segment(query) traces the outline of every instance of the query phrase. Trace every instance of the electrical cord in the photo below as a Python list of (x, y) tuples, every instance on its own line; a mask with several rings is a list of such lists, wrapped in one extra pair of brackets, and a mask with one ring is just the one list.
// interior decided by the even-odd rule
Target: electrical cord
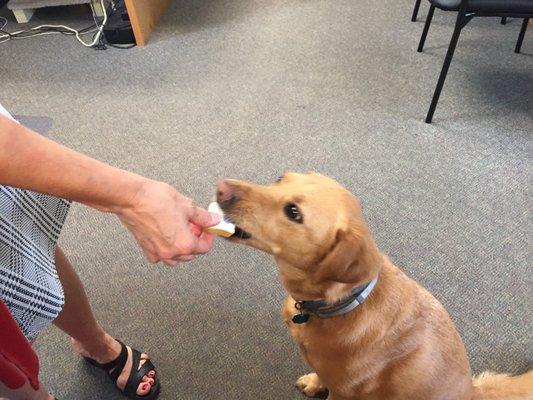
[[(4, 38), (0, 43), (0, 44), (12, 39), (22, 39), (51, 34), (55, 34), (60, 33), (66, 35), (76, 35), (71, 31), (67, 31), (67, 30), (43, 28), (43, 29), (39, 30), (19, 32), (14, 34), (0, 29), (0, 32), (4, 35), (0, 37)], [(96, 30), (93, 26), (91, 30), (79, 31), (79, 35), (83, 35), (94, 32)]]
[[(81, 30), (77, 30), (64, 25), (41, 25), (27, 30), (23, 30), (11, 33), (3, 30), (7, 23), (7, 19), (0, 30), (0, 44), (13, 39), (24, 39), (32, 37), (59, 33), (69, 35), (75, 35), (77, 40), (85, 47), (93, 47), (98, 44), (99, 44), (102, 37), (103, 30), (108, 20), (108, 14), (103, 0), (100, 0), (100, 4), (103, 12), (104, 17), (100, 27), (95, 19), (95, 26), (88, 27)], [(92, 41), (88, 43), (81, 38), (82, 35), (91, 34), (89, 33), (94, 33)]]
[[(6, 31), (0, 28), (0, 32), (4, 34), (4, 36), (12, 38), (25, 38), (32, 37), (44, 34), (61, 33), (67, 35), (74, 35), (73, 32), (62, 29), (57, 29), (44, 28), (38, 29), (33, 30), (23, 31), (12, 33)], [(80, 35), (91, 33), (97, 30), (93, 25), (89, 27), (85, 28), (78, 31)]]

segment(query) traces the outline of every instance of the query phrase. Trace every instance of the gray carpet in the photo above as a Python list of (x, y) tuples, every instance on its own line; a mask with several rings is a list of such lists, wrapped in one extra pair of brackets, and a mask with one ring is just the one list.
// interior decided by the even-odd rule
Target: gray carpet
[[(70, 37), (50, 36), (0, 45), (0, 99), (14, 114), (47, 115), (54, 120), (51, 138), (105, 161), (171, 183), (203, 205), (209, 203), (216, 179), (230, 176), (270, 183), (284, 170), (316, 170), (335, 177), (360, 196), (371, 227), (382, 250), (439, 298), (451, 313), (465, 341), (475, 373), (487, 369), (520, 373), (532, 365), (533, 351), (530, 187), (533, 122), (533, 29), (528, 29), (522, 56), (512, 53), (521, 21), (513, 19), (504, 27), (495, 19), (474, 19), (463, 33), (433, 126), (423, 121), (452, 30), (454, 15), (437, 12), (424, 55), (415, 52), (423, 22), (409, 23), (412, 1), (340, 0), (272, 1), (246, 0), (175, 0), (147, 48), (101, 51), (85, 50)], [(212, 254), (175, 269), (148, 265), (116, 218), (75, 205), (69, 217), (61, 242), (81, 275), (100, 321), (116, 336), (151, 353), (165, 387), (161, 399), (302, 399), (291, 385), (306, 370), (279, 317), (283, 293), (270, 258), (252, 250), (218, 241)], [(63, 400), (119, 399), (103, 375), (85, 366), (70, 350), (66, 337), (52, 327), (37, 341), (43, 380)], [(82, 25), (88, 23), (64, 14), (64, 22)]]
[(47, 134), (53, 126), (53, 122), (49, 117), (36, 116), (13, 115), (13, 118), (21, 124), (31, 129), (36, 132), (41, 134), (47, 137)]

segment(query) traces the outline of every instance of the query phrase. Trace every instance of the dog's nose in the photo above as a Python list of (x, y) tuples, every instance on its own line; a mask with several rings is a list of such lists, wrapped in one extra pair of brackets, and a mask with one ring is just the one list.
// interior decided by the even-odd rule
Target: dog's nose
[(217, 201), (222, 209), (226, 209), (235, 203), (237, 199), (236, 191), (233, 185), (226, 180), (218, 181), (217, 188)]

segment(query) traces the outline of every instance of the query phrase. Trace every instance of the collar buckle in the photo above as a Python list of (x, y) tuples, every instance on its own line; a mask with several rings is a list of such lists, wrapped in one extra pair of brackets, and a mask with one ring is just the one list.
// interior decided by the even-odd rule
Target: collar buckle
[(301, 312), (300, 314), (297, 314), (293, 316), (292, 321), (293, 323), (298, 324), (302, 324), (307, 323), (310, 317), (310, 314)]
[(310, 314), (303, 311), (302, 312), (303, 306), (304, 306), (303, 301), (296, 301), (294, 306), (300, 313), (293, 316), (292, 321), (296, 324), (301, 324), (305, 323), (309, 320), (310, 316)]

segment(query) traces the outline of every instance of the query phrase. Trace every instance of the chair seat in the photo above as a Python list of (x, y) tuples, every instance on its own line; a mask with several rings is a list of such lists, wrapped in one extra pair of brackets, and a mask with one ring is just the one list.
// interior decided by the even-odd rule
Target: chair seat
[[(533, 0), (468, 0), (468, 12), (475, 12), (491, 14), (533, 14)], [(448, 11), (458, 11), (462, 0), (428, 0), (436, 7)]]

